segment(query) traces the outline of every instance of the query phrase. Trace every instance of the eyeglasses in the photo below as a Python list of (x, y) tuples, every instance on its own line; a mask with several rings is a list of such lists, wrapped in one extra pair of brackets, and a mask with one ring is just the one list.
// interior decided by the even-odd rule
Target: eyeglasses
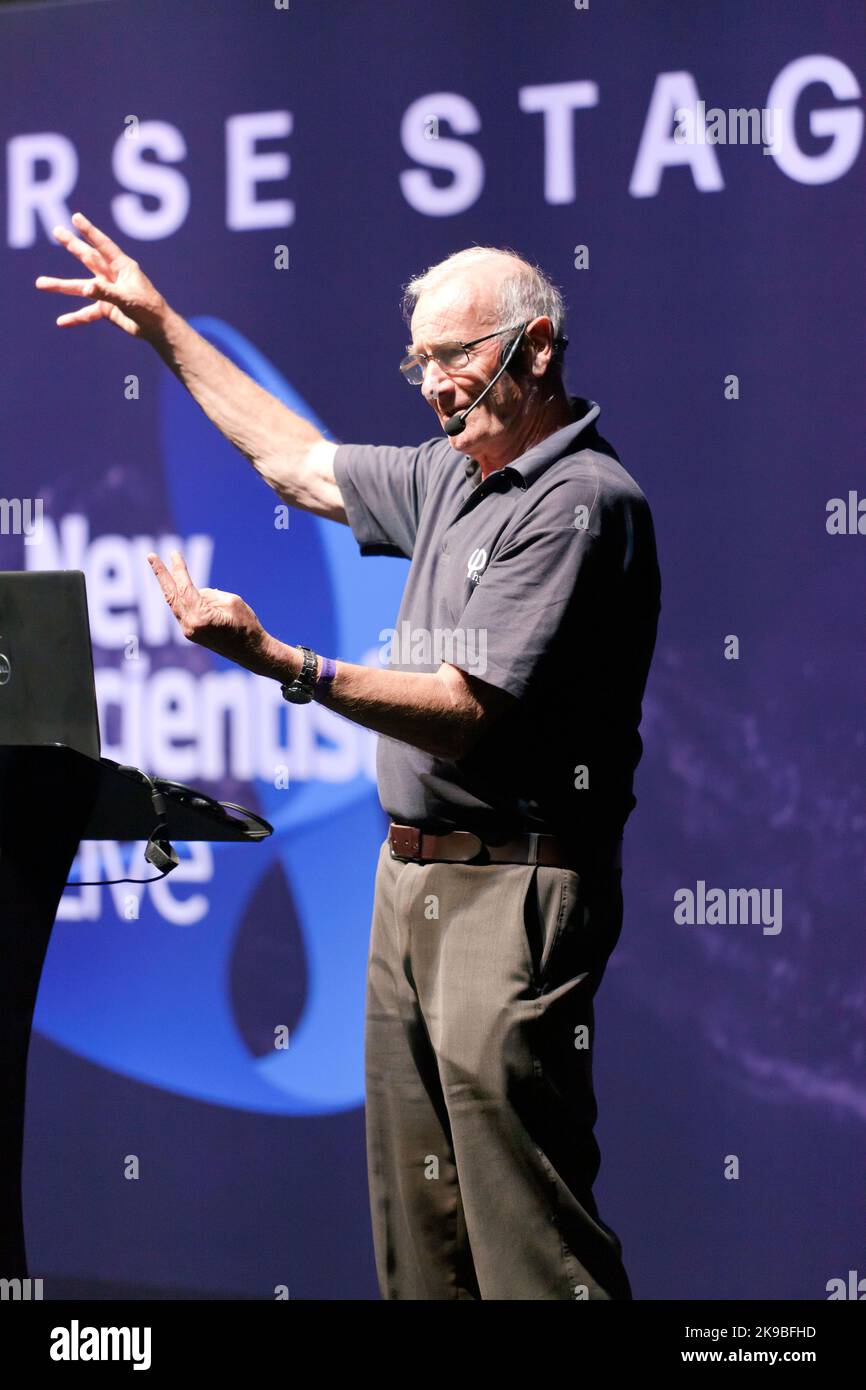
[(410, 384), (417, 386), (422, 384), (427, 366), (431, 360), (435, 360), (445, 374), (459, 370), (468, 365), (470, 350), (482, 343), (505, 333), (515, 332), (525, 325), (517, 325), (510, 328), (503, 328), (484, 336), (466, 343), (446, 343), (439, 346), (435, 352), (429, 354), (421, 353), (406, 355), (400, 363), (399, 369), (405, 380)]

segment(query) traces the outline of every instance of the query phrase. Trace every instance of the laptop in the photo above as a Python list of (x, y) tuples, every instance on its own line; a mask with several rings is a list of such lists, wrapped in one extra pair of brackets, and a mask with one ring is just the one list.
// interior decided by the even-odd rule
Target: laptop
[(0, 572), (0, 745), (39, 745), (61, 743), (98, 760), (100, 753), (100, 740), (85, 581), (82, 571)]

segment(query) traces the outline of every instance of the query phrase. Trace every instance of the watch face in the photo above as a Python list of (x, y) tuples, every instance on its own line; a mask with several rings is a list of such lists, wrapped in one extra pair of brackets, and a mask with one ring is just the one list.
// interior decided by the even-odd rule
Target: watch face
[(288, 702), (295, 703), (307, 703), (311, 701), (312, 695), (308, 689), (296, 680), (289, 685), (281, 685), (281, 691), (283, 696)]

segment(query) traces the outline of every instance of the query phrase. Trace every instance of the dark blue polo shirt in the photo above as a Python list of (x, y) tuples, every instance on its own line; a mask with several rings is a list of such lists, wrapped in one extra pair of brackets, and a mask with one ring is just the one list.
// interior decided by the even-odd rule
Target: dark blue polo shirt
[(380, 737), (377, 763), (380, 800), (390, 818), (432, 831), (466, 828), (493, 841), (524, 831), (549, 830), (578, 845), (617, 837), (634, 806), (633, 773), (643, 751), (638, 726), (660, 608), (660, 582), (651, 512), (642, 491), (596, 428), (599, 405), (572, 396), (574, 421), (483, 481), (476, 461), (455, 452), (442, 435), (414, 447), (339, 445), (333, 469), (360, 553), (403, 555), (412, 561), (388, 656), (390, 667), (410, 671), (435, 671), (444, 660), (516, 696), (515, 705), (496, 721), (469, 756), (457, 762), (440, 759), (392, 738)]

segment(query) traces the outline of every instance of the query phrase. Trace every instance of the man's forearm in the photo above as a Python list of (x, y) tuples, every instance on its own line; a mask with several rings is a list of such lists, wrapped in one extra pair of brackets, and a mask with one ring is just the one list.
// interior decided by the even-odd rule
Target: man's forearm
[(174, 310), (167, 306), (158, 332), (149, 337), (159, 354), (184, 385), (204, 412), (223, 434), (253, 465), (262, 478), (293, 505), (305, 506), (304, 463), (311, 445), (324, 438), (320, 432), (263, 388), (210, 343)]
[[(317, 696), (321, 703), (366, 728), (421, 749), (439, 758), (455, 761), (467, 755), (492, 720), (514, 705), (514, 695), (444, 661), (435, 673), (414, 673), (356, 665), (339, 661), (334, 674)], [(194, 585), (179, 550), (171, 554), (171, 572), (153, 551), (146, 557), (185, 636), (255, 673), (288, 685), (299, 675), (303, 665), (302, 651), (266, 632), (253, 610), (239, 595)], [(317, 675), (321, 677), (321, 657), (317, 662)]]
[[(329, 683), (328, 692), (318, 697), (319, 702), (363, 727), (414, 746), (434, 756), (453, 761), (468, 751), (478, 731), (483, 712), (482, 707), (467, 689), (460, 672), (445, 666), (437, 673), (407, 673), (337, 661), (335, 678)], [(265, 666), (257, 669), (282, 683), (289, 683), (300, 671), (301, 659), (298, 649), (270, 638)]]

